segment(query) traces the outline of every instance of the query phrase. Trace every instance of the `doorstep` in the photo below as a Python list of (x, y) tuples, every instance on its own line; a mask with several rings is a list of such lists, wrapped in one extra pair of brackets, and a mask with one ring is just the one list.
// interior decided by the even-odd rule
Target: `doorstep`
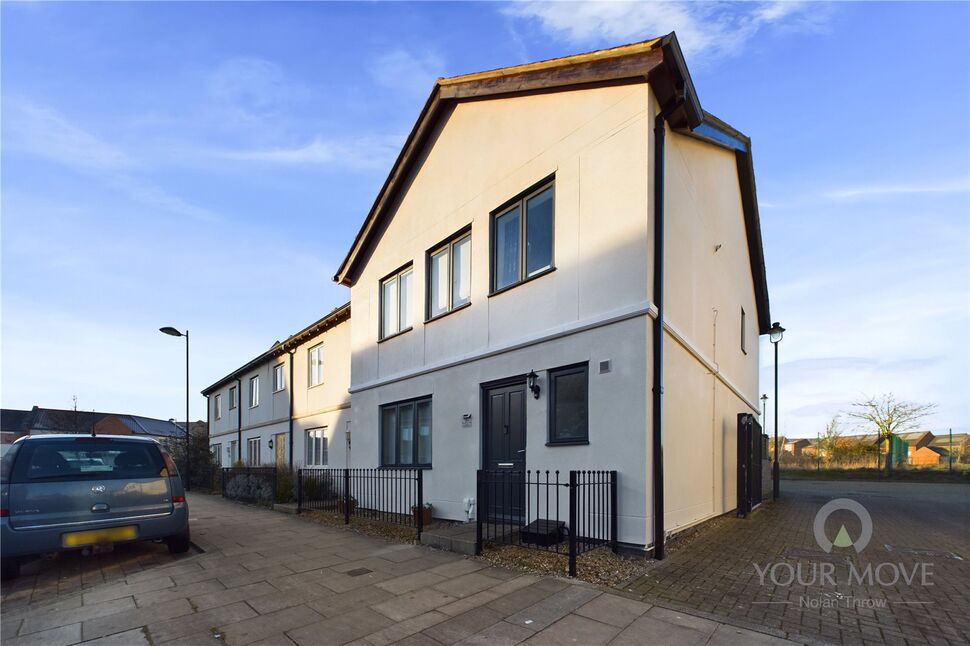
[(423, 531), (421, 535), (421, 544), (470, 556), (475, 556), (476, 534), (476, 523), (464, 523), (462, 524), (439, 527)]

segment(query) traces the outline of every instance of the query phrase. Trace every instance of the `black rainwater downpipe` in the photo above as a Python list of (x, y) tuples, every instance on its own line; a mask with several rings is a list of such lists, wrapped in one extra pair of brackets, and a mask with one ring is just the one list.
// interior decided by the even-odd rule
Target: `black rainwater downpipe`
[(657, 312), (653, 325), (653, 357), (652, 446), (654, 536), (654, 559), (663, 559), (665, 554), (663, 432), (663, 395), (664, 381), (663, 377), (664, 297), (664, 195), (665, 123), (670, 114), (683, 103), (682, 93), (658, 113), (655, 118), (654, 135), (654, 276), (653, 297)]
[(288, 424), (289, 428), (289, 467), (292, 472), (293, 468), (293, 457), (294, 449), (293, 442), (294, 438), (293, 431), (293, 410), (294, 396), (293, 392), (294, 384), (293, 380), (294, 370), (294, 364), (295, 350), (288, 351), (289, 357), (289, 380), (288, 384), (289, 392)]
[(241, 456), (242, 452), (241, 433), (241, 381), (238, 377), (236, 380), (236, 398), (237, 420), (237, 462), (242, 462)]

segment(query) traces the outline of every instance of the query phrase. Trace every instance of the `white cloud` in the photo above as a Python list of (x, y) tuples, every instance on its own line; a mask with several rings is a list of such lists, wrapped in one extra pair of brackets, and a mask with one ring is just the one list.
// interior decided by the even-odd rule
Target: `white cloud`
[(816, 29), (823, 20), (826, 9), (800, 2), (762, 2), (740, 3), (688, 2), (661, 1), (657, 2), (600, 2), (587, 0), (579, 2), (556, 2), (534, 1), (513, 4), (504, 10), (509, 15), (538, 21), (543, 29), (577, 44), (598, 45), (607, 42), (632, 42), (676, 31), (681, 46), (688, 56), (724, 56), (738, 53), (749, 39), (762, 27), (783, 23), (790, 28)]
[(7, 100), (4, 105), (6, 123), (3, 130), (3, 145), (5, 149), (53, 162), (88, 176), (146, 206), (199, 220), (217, 220), (221, 217), (207, 209), (190, 203), (137, 174), (145, 170), (145, 165), (118, 147), (104, 140), (73, 123), (53, 108), (22, 100)]
[(4, 102), (5, 122), (3, 141), (5, 147), (67, 166), (100, 170), (115, 170), (132, 168), (135, 164), (123, 151), (91, 134), (70, 122), (51, 108), (26, 101), (12, 99)]
[(436, 79), (444, 73), (444, 62), (442, 58), (433, 52), (428, 51), (417, 54), (412, 53), (403, 49), (396, 49), (382, 54), (376, 58), (370, 66), (369, 70), (372, 77), (377, 83), (386, 87), (418, 95), (423, 95), (429, 93)]
[(376, 137), (363, 137), (352, 140), (328, 140), (317, 135), (310, 143), (293, 147), (278, 147), (261, 149), (220, 151), (213, 154), (219, 157), (231, 160), (282, 165), (305, 166), (330, 166), (359, 169), (387, 168), (400, 148), (403, 137), (398, 136)]
[(931, 181), (923, 183), (883, 184), (863, 185), (846, 187), (825, 192), (822, 196), (832, 199), (861, 199), (873, 197), (914, 194), (931, 194), (964, 193), (970, 191), (970, 183), (966, 177), (940, 181)]

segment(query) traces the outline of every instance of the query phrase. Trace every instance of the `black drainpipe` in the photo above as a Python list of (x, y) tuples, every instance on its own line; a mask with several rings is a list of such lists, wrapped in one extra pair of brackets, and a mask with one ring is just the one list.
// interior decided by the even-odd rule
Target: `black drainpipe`
[(294, 362), (295, 350), (288, 351), (289, 357), (289, 380), (288, 384), (289, 390), (289, 406), (288, 410), (289, 424), (289, 467), (292, 472), (293, 466), (293, 454), (294, 450), (293, 443), (294, 438), (293, 431), (293, 420), (294, 384), (293, 380), (294, 370)]
[(652, 463), (653, 471), (654, 559), (664, 559), (665, 536), (664, 513), (663, 411), (663, 387), (664, 287), (664, 193), (665, 123), (670, 114), (683, 103), (683, 96), (681, 93), (655, 116), (654, 137), (654, 281), (653, 292), (657, 313), (653, 327)]
[(237, 462), (242, 462), (241, 457), (242, 452), (241, 435), (241, 406), (242, 398), (241, 387), (241, 381), (238, 377), (236, 380), (236, 395), (237, 399), (236, 403), (237, 415)]

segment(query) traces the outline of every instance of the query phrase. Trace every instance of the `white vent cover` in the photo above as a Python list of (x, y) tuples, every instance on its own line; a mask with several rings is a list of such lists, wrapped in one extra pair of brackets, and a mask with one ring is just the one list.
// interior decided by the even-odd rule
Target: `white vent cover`
[(611, 360), (604, 360), (599, 362), (599, 373), (603, 374), (611, 372), (612, 368), (612, 364)]

